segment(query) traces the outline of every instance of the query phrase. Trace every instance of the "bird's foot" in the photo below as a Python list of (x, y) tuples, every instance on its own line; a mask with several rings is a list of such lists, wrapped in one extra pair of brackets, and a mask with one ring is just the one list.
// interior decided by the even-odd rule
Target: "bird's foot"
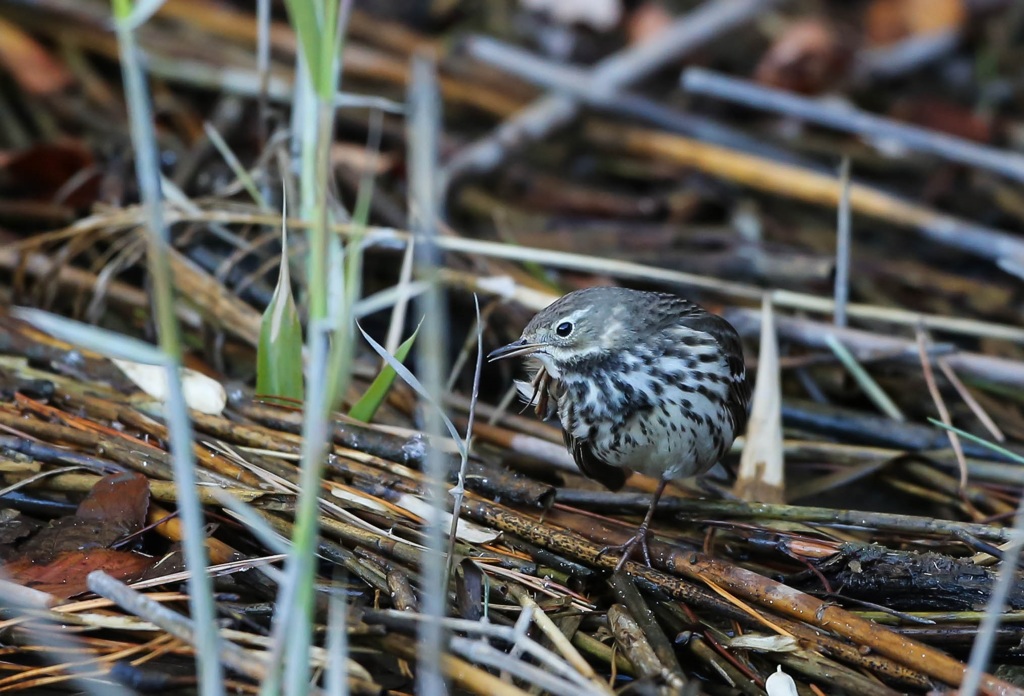
[(609, 552), (618, 552), (620, 556), (615, 568), (615, 572), (619, 572), (629, 559), (634, 549), (639, 545), (642, 551), (645, 562), (648, 567), (652, 566), (650, 552), (647, 539), (649, 532), (649, 527), (645, 524), (640, 526), (634, 536), (621, 545), (612, 545), (603, 547), (598, 554), (598, 558)]

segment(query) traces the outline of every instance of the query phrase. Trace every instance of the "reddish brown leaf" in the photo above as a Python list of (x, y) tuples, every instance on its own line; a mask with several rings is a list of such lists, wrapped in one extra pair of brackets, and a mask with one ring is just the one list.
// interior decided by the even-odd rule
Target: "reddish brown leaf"
[(850, 62), (851, 52), (834, 26), (820, 18), (810, 18), (797, 21), (790, 25), (773, 44), (762, 58), (755, 71), (755, 78), (758, 82), (783, 89), (803, 93), (817, 93), (831, 88), (842, 76)]
[(122, 535), (138, 530), (145, 522), (150, 499), (148, 480), (144, 475), (135, 472), (108, 475), (95, 484), (89, 494), (79, 506), (76, 515), (77, 519), (101, 522), (106, 526), (118, 529)]
[(48, 51), (20, 28), (0, 17), (0, 62), (26, 92), (43, 96), (58, 92), (68, 87), (73, 81), (73, 76), (67, 68), (50, 55)]
[(50, 563), (40, 563), (24, 559), (7, 564), (0, 569), (9, 580), (60, 598), (68, 598), (87, 592), (86, 577), (94, 570), (102, 570), (113, 577), (128, 582), (138, 578), (158, 560), (138, 554), (107, 549), (95, 549), (87, 551), (64, 552)]
[[(18, 152), (4, 154), (0, 159), (0, 185), (6, 191), (32, 200), (51, 201), (71, 179), (94, 164), (94, 159), (90, 151), (76, 141), (66, 140), (59, 143), (39, 144)], [(100, 180), (99, 172), (95, 172), (77, 183), (61, 202), (75, 208), (86, 208), (94, 202), (99, 194)]]
[(24, 557), (38, 563), (45, 563), (62, 554), (105, 548), (144, 526), (149, 504), (148, 480), (143, 475), (132, 472), (106, 476), (95, 484), (89, 494), (80, 504), (75, 515), (54, 520), (20, 548)]

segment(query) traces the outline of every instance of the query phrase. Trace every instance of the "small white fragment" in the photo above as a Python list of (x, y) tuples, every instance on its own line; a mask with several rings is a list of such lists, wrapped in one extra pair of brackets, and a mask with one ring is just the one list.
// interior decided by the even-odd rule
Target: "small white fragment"
[(508, 299), (514, 296), (516, 289), (516, 282), (509, 276), (489, 276), (478, 278), (477, 283), (478, 287), (482, 290), (493, 293), (503, 298)]
[(782, 666), (779, 665), (776, 672), (770, 675), (765, 682), (765, 686), (768, 696), (798, 696), (798, 693), (795, 681), (787, 674), (782, 670)]
[(792, 652), (799, 648), (797, 642), (790, 636), (754, 634), (744, 634), (731, 639), (728, 643), (729, 647), (737, 649), (750, 649), (762, 652)]
[[(218, 415), (222, 413), (227, 401), (226, 393), (222, 385), (215, 380), (194, 370), (182, 368), (180, 373), (184, 398), (189, 408), (208, 415)], [(169, 392), (166, 369), (161, 366), (145, 364), (114, 358), (112, 360), (125, 375), (146, 394), (162, 403), (166, 401)]]
[(563, 24), (571, 24), (576, 23), (588, 25), (597, 31), (607, 31), (617, 25), (621, 18), (623, 10), (621, 0), (521, 0), (521, 4), (529, 10), (547, 13), (556, 21)]
[(558, 296), (546, 291), (531, 288), (517, 284), (514, 279), (508, 276), (491, 276), (479, 278), (476, 282), (477, 288), (483, 292), (493, 294), (506, 300), (514, 300), (528, 309), (539, 311), (558, 299)]
[[(463, 519), (459, 519), (456, 529), (456, 537), (460, 540), (469, 543), (483, 544), (492, 542), (499, 537), (499, 533)], [(429, 518), (432, 513), (432, 508), (427, 502), (415, 496), (407, 494), (401, 494), (395, 502), (396, 505), (422, 518)], [(442, 512), (442, 529), (449, 529), (451, 524), (452, 516), (449, 512)]]

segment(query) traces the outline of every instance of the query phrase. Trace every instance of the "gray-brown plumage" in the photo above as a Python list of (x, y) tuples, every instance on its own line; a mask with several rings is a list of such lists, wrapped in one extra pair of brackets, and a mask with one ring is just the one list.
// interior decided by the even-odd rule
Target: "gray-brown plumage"
[(633, 470), (658, 479), (659, 484), (639, 533), (623, 546), (620, 568), (634, 546), (640, 544), (648, 557), (645, 539), (654, 509), (667, 481), (705, 473), (725, 454), (746, 423), (750, 397), (740, 340), (734, 328), (724, 319), (691, 302), (671, 294), (601, 287), (569, 293), (537, 314), (525, 328), (520, 339), (489, 354), (491, 360), (515, 356), (529, 356), (535, 370), (531, 383), (520, 383), (520, 390), (544, 418), (558, 414), (568, 451), (585, 475), (616, 491)]

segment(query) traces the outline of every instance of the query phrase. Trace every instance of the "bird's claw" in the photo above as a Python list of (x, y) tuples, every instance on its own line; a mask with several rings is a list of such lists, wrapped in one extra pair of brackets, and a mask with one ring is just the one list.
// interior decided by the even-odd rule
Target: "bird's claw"
[(651, 560), (651, 556), (646, 532), (640, 541), (640, 545), (647, 567), (652, 567), (653, 565)]
[(642, 551), (645, 562), (648, 567), (652, 567), (651, 557), (647, 538), (650, 530), (645, 526), (641, 526), (637, 531), (635, 535), (621, 545), (611, 545), (603, 547), (599, 552), (597, 556), (598, 560), (604, 555), (609, 552), (615, 551), (619, 553), (620, 557), (615, 567), (615, 572), (619, 572), (623, 567), (630, 557), (634, 548), (639, 545)]

